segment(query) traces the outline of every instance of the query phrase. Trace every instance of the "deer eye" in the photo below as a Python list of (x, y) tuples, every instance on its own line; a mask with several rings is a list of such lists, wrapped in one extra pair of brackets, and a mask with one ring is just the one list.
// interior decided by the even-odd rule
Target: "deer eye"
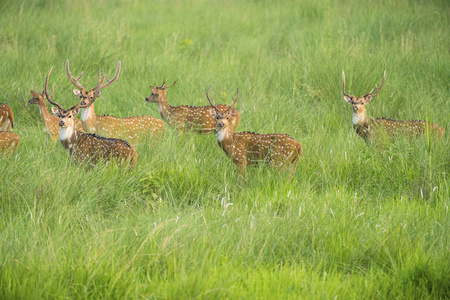
[(219, 120), (219, 116), (216, 116), (216, 119)]
[(94, 97), (92, 96), (90, 96), (90, 100), (93, 100)]

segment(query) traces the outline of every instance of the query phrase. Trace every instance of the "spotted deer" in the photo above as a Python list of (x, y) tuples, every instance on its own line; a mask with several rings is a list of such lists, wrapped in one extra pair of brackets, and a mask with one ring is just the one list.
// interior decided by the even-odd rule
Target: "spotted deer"
[(95, 134), (78, 131), (75, 127), (74, 119), (78, 114), (80, 109), (78, 104), (66, 110), (59, 104), (53, 101), (47, 92), (48, 80), (51, 69), (46, 80), (44, 94), (50, 103), (58, 107), (51, 107), (53, 114), (57, 116), (59, 120), (59, 137), (63, 146), (76, 163), (89, 163), (95, 166), (100, 160), (107, 161), (112, 159), (120, 163), (129, 164), (133, 166), (136, 164), (138, 156), (134, 148), (124, 140), (113, 138), (106, 138)]
[(14, 126), (14, 116), (11, 107), (5, 104), (0, 103), (0, 130), (3, 131), (7, 131), (11, 130)]
[(79, 81), (83, 75), (83, 71), (78, 78), (74, 78), (71, 74), (69, 68), (69, 60), (66, 60), (66, 73), (70, 80), (78, 89), (73, 90), (74, 94), (81, 99), (78, 107), (81, 108), (81, 120), (83, 128), (87, 132), (99, 134), (106, 137), (126, 139), (133, 144), (143, 137), (152, 134), (157, 135), (163, 133), (165, 129), (165, 125), (163, 121), (149, 116), (136, 116), (120, 118), (110, 115), (96, 115), (94, 107), (94, 102), (100, 94), (101, 90), (109, 86), (116, 81), (119, 75), (122, 62), (118, 61), (116, 73), (111, 80), (106, 76), (107, 83), (103, 84), (105, 77), (100, 70), (99, 75), (98, 84), (90, 90), (86, 90)]
[[(206, 134), (217, 133), (216, 120), (211, 116), (210, 112), (211, 106), (171, 106), (168, 102), (166, 94), (167, 90), (166, 89), (171, 87), (179, 80), (176, 80), (171, 86), (165, 86), (165, 82), (163, 82), (162, 86), (150, 86), (151, 90), (151, 94), (145, 100), (152, 103), (157, 103), (162, 118), (173, 127), (180, 131), (189, 130), (202, 134)], [(240, 114), (237, 110), (233, 108), (233, 116), (229, 123), (230, 128), (233, 132), (238, 125), (240, 120)], [(222, 110), (228, 109), (227, 105), (218, 104), (217, 107)]]
[(262, 163), (269, 163), (279, 167), (289, 164), (295, 168), (302, 153), (302, 148), (299, 142), (295, 140), (287, 134), (260, 134), (252, 132), (234, 132), (230, 126), (230, 122), (236, 113), (232, 108), (237, 102), (239, 95), (239, 91), (237, 91), (237, 96), (232, 105), (222, 109), (215, 105), (213, 101), (209, 97), (209, 87), (206, 95), (211, 105), (210, 114), (215, 119), (218, 128), (217, 139), (219, 145), (224, 151), (233, 161), (241, 171), (245, 172), (246, 166)]
[[(41, 117), (44, 123), (44, 133), (48, 134), (53, 141), (56, 142), (59, 136), (59, 118), (53, 115), (48, 111), (46, 97), (44, 92), (40, 93), (34, 92), (36, 91), (31, 90), (32, 97), (29, 101), (30, 104), (34, 104), (38, 105)], [(80, 119), (74, 118), (75, 125), (75, 129), (79, 131), (84, 132)], [(53, 87), (51, 92), (50, 97), (52, 97), (53, 93)], [(49, 73), (50, 74), (53, 68), (52, 66)]]
[(376, 96), (383, 86), (385, 80), (386, 70), (384, 73), (382, 81), (380, 86), (375, 85), (375, 93), (370, 92), (360, 97), (356, 97), (348, 94), (345, 91), (345, 74), (343, 70), (343, 88), (344, 100), (353, 106), (353, 115), (352, 120), (353, 126), (359, 136), (363, 138), (367, 145), (369, 145), (373, 142), (378, 141), (385, 136), (393, 138), (400, 136), (413, 137), (417, 137), (428, 132), (437, 135), (440, 140), (444, 132), (444, 128), (438, 125), (422, 120), (397, 120), (385, 118), (384, 117), (374, 118), (369, 117), (364, 106), (367, 104)]
[(3, 154), (11, 155), (16, 151), (18, 147), (20, 142), (20, 138), (16, 133), (9, 131), (0, 131), (0, 154), (5, 153)]

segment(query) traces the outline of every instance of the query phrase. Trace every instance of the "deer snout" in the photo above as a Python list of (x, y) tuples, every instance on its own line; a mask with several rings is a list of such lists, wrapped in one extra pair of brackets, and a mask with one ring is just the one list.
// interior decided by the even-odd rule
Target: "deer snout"
[(65, 127), (65, 122), (61, 120), (59, 122), (59, 126), (61, 127)]
[(153, 103), (157, 103), (157, 101), (153, 95), (151, 95), (145, 98), (146, 102)]

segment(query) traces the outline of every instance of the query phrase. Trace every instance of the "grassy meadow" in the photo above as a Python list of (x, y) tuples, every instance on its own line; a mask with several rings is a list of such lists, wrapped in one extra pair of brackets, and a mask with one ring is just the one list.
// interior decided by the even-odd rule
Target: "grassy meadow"
[[(15, 115), (15, 132), (21, 136), (21, 144), (12, 158), (0, 157), (0, 299), (351, 299), (450, 299), (450, 137), (450, 5), (448, 1), (342, 1), (236, 1), (175, 0), (135, 1), (3, 0), (0, 5), (0, 102), (11, 106)], [(76, 166), (60, 144), (46, 141), (38, 107), (28, 103), (32, 90), (42, 92), (48, 70), (55, 65), (49, 83), (55, 87), (53, 99), (67, 108), (78, 103), (64, 69), (65, 59), (69, 59), (72, 76), (85, 72), (80, 82), (90, 89), (97, 83), (99, 68), (112, 78), (119, 60), (123, 61), (120, 77), (95, 101), (96, 113), (122, 117), (146, 114), (160, 119), (157, 105), (143, 101), (154, 83), (180, 81), (166, 92), (171, 105), (207, 105), (206, 90), (211, 84), (210, 96), (218, 103), (231, 103), (238, 87), (240, 96), (236, 107), (242, 115), (238, 130), (265, 133), (287, 133), (303, 145), (303, 154), (292, 179), (287, 172), (264, 166), (251, 167), (245, 179), (218, 146), (215, 135), (182, 134), (170, 128), (159, 143), (149, 139), (136, 147), (139, 157), (137, 166), (129, 172), (113, 165)], [(370, 116), (400, 119), (425, 119), (447, 129), (440, 143), (426, 137), (411, 141), (401, 139), (384, 147), (368, 147), (352, 128), (352, 109), (342, 96), (342, 69), (346, 74), (346, 92), (359, 96), (369, 92), (387, 73), (384, 87), (366, 108)]]

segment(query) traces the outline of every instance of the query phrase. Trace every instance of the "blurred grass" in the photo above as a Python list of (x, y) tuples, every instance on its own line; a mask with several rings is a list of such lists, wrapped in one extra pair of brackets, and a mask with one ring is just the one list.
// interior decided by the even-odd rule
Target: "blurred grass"
[[(235, 1), (219, 2), (197, 1), (4, 1), (0, 5), (0, 101), (13, 107), (21, 144), (13, 159), (0, 157), (0, 229), (2, 240), (0, 247), (0, 298), (336, 298), (450, 298), (449, 181), (450, 159), (448, 132), (450, 68), (449, 45), (450, 11), (447, 1), (382, 1), (376, 4), (366, 1), (278, 1)], [(152, 84), (179, 79), (178, 83), (167, 91), (170, 104), (207, 105), (205, 92), (209, 84), (215, 101), (229, 103), (239, 87), (240, 131), (289, 133), (303, 145), (304, 152), (293, 178), (266, 166), (252, 167), (244, 180), (211, 136), (197, 136), (168, 130), (164, 140), (158, 143), (152, 141), (136, 146), (140, 159), (134, 170), (125, 171), (112, 165), (88, 169), (74, 165), (61, 145), (46, 144), (37, 107), (28, 104), (31, 90), (42, 91), (49, 67), (55, 66), (50, 82), (55, 85), (54, 100), (68, 107), (77, 101), (63, 66), (68, 58), (74, 77), (84, 70), (83, 85), (94, 86), (99, 69), (111, 76), (119, 59), (122, 63), (121, 77), (96, 100), (96, 113), (123, 116), (147, 114), (159, 118), (157, 106), (144, 102)], [(380, 150), (367, 147), (351, 126), (351, 109), (342, 98), (342, 69), (346, 72), (348, 92), (357, 95), (366, 93), (380, 82), (384, 69), (388, 73), (383, 89), (367, 108), (370, 115), (401, 119), (425, 119), (443, 126), (447, 131), (439, 144), (422, 139), (412, 142), (401, 140)]]

